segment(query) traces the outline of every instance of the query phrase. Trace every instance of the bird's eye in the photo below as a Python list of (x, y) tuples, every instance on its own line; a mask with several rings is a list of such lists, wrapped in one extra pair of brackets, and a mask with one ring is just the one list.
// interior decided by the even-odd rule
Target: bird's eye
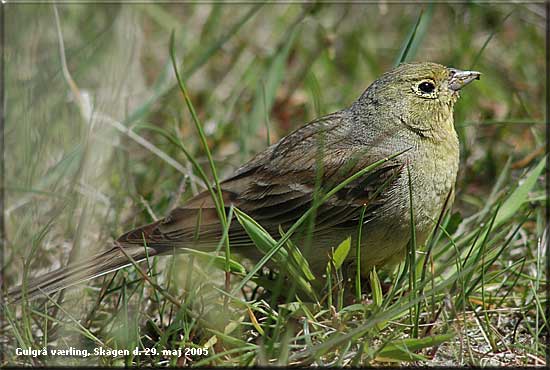
[(429, 94), (433, 92), (435, 88), (435, 85), (431, 82), (424, 81), (419, 84), (418, 87), (419, 90), (424, 93)]

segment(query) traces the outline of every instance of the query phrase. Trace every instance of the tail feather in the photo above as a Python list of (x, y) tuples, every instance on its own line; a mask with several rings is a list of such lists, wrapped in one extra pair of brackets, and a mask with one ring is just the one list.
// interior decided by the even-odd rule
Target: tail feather
[[(85, 260), (64, 268), (62, 268), (23, 284), (10, 290), (7, 295), (9, 302), (14, 302), (20, 301), (24, 296), (29, 299), (38, 297), (42, 294), (50, 294), (88, 280), (110, 273), (128, 266), (132, 264), (132, 259), (136, 262), (143, 261), (147, 256), (151, 257), (156, 255), (163, 254), (163, 249), (157, 248), (146, 247), (142, 245), (125, 245), (120, 247), (116, 246), (104, 252), (100, 253)], [(120, 249), (123, 248), (124, 252)]]
[[(43, 294), (50, 294), (88, 280), (120, 269), (132, 264), (132, 259), (137, 262), (141, 261), (150, 256), (173, 253), (182, 247), (193, 248), (199, 248), (204, 251), (213, 250), (218, 243), (220, 230), (214, 209), (185, 209), (181, 208), (173, 211), (171, 215), (164, 219), (139, 227), (124, 234), (117, 239), (116, 245), (109, 249), (92, 257), (57, 270), (9, 290), (7, 295), (8, 301), (16, 302), (25, 297), (34, 298)], [(196, 219), (198, 213), (205, 216), (205, 222), (199, 227), (202, 233), (210, 238), (202, 238), (200, 243), (192, 237), (196, 222), (188, 221)]]

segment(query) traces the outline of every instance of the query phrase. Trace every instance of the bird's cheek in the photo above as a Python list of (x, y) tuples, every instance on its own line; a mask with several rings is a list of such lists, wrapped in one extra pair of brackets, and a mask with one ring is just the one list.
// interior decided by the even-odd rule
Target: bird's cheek
[(443, 97), (442, 96), (441, 103), (442, 109), (452, 112), (454, 105), (458, 99), (460, 97), (457, 95), (449, 92), (448, 94)]

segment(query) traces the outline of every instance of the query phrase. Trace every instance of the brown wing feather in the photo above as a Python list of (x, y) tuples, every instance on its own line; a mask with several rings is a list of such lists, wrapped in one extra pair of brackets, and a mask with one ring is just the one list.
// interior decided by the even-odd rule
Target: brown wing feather
[[(232, 177), (221, 183), (223, 197), (227, 213), (229, 205), (234, 205), (252, 217), (274, 236), (278, 235), (279, 226), (288, 227), (302, 216), (311, 206), (314, 195), (317, 172), (322, 170), (321, 189), (326, 192), (353, 174), (380, 159), (388, 152), (372, 156), (372, 148), (359, 147), (353, 142), (344, 142), (352, 136), (339, 125), (345, 113), (339, 112), (324, 117), (305, 126), (265, 150), (238, 170)], [(205, 191), (174, 210), (162, 221), (130, 232), (121, 237), (123, 242), (143, 243), (144, 239), (150, 245), (156, 246), (185, 247), (192, 245), (203, 249), (217, 244), (221, 235), (221, 227), (211, 194)], [(345, 187), (318, 209), (315, 229), (319, 230), (356, 225), (363, 205), (367, 205), (365, 220), (372, 218), (389, 192), (381, 188), (386, 187), (390, 189), (396, 177), (401, 174), (402, 164), (395, 160), (386, 163)], [(230, 226), (230, 240), (249, 247), (252, 243), (235, 219)], [(322, 147), (331, 148), (323, 151)]]

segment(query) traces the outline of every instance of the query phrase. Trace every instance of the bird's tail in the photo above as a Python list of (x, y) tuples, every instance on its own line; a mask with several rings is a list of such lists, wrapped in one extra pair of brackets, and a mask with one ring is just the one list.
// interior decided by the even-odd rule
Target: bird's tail
[(27, 282), (10, 290), (7, 295), (8, 302), (16, 302), (25, 297), (29, 299), (37, 297), (42, 294), (50, 294), (88, 280), (116, 271), (132, 264), (132, 260), (138, 262), (150, 257), (160, 254), (158, 248), (155, 248), (133, 245), (131, 246), (116, 246), (104, 252), (91, 257), (85, 260), (64, 268), (59, 269), (33, 280)]
[[(159, 245), (149, 245), (145, 243), (137, 244), (131, 244), (123, 242), (116, 242), (114, 246), (107, 250), (84, 260), (73, 264), (67, 267), (62, 268), (22, 284), (8, 291), (7, 298), (7, 302), (16, 302), (25, 297), (29, 299), (37, 297), (43, 294), (50, 294), (77, 284), (118, 270), (150, 257), (167, 253), (172, 252), (173, 248), (164, 247)], [(139, 228), (143, 233), (151, 229), (153, 224)]]

